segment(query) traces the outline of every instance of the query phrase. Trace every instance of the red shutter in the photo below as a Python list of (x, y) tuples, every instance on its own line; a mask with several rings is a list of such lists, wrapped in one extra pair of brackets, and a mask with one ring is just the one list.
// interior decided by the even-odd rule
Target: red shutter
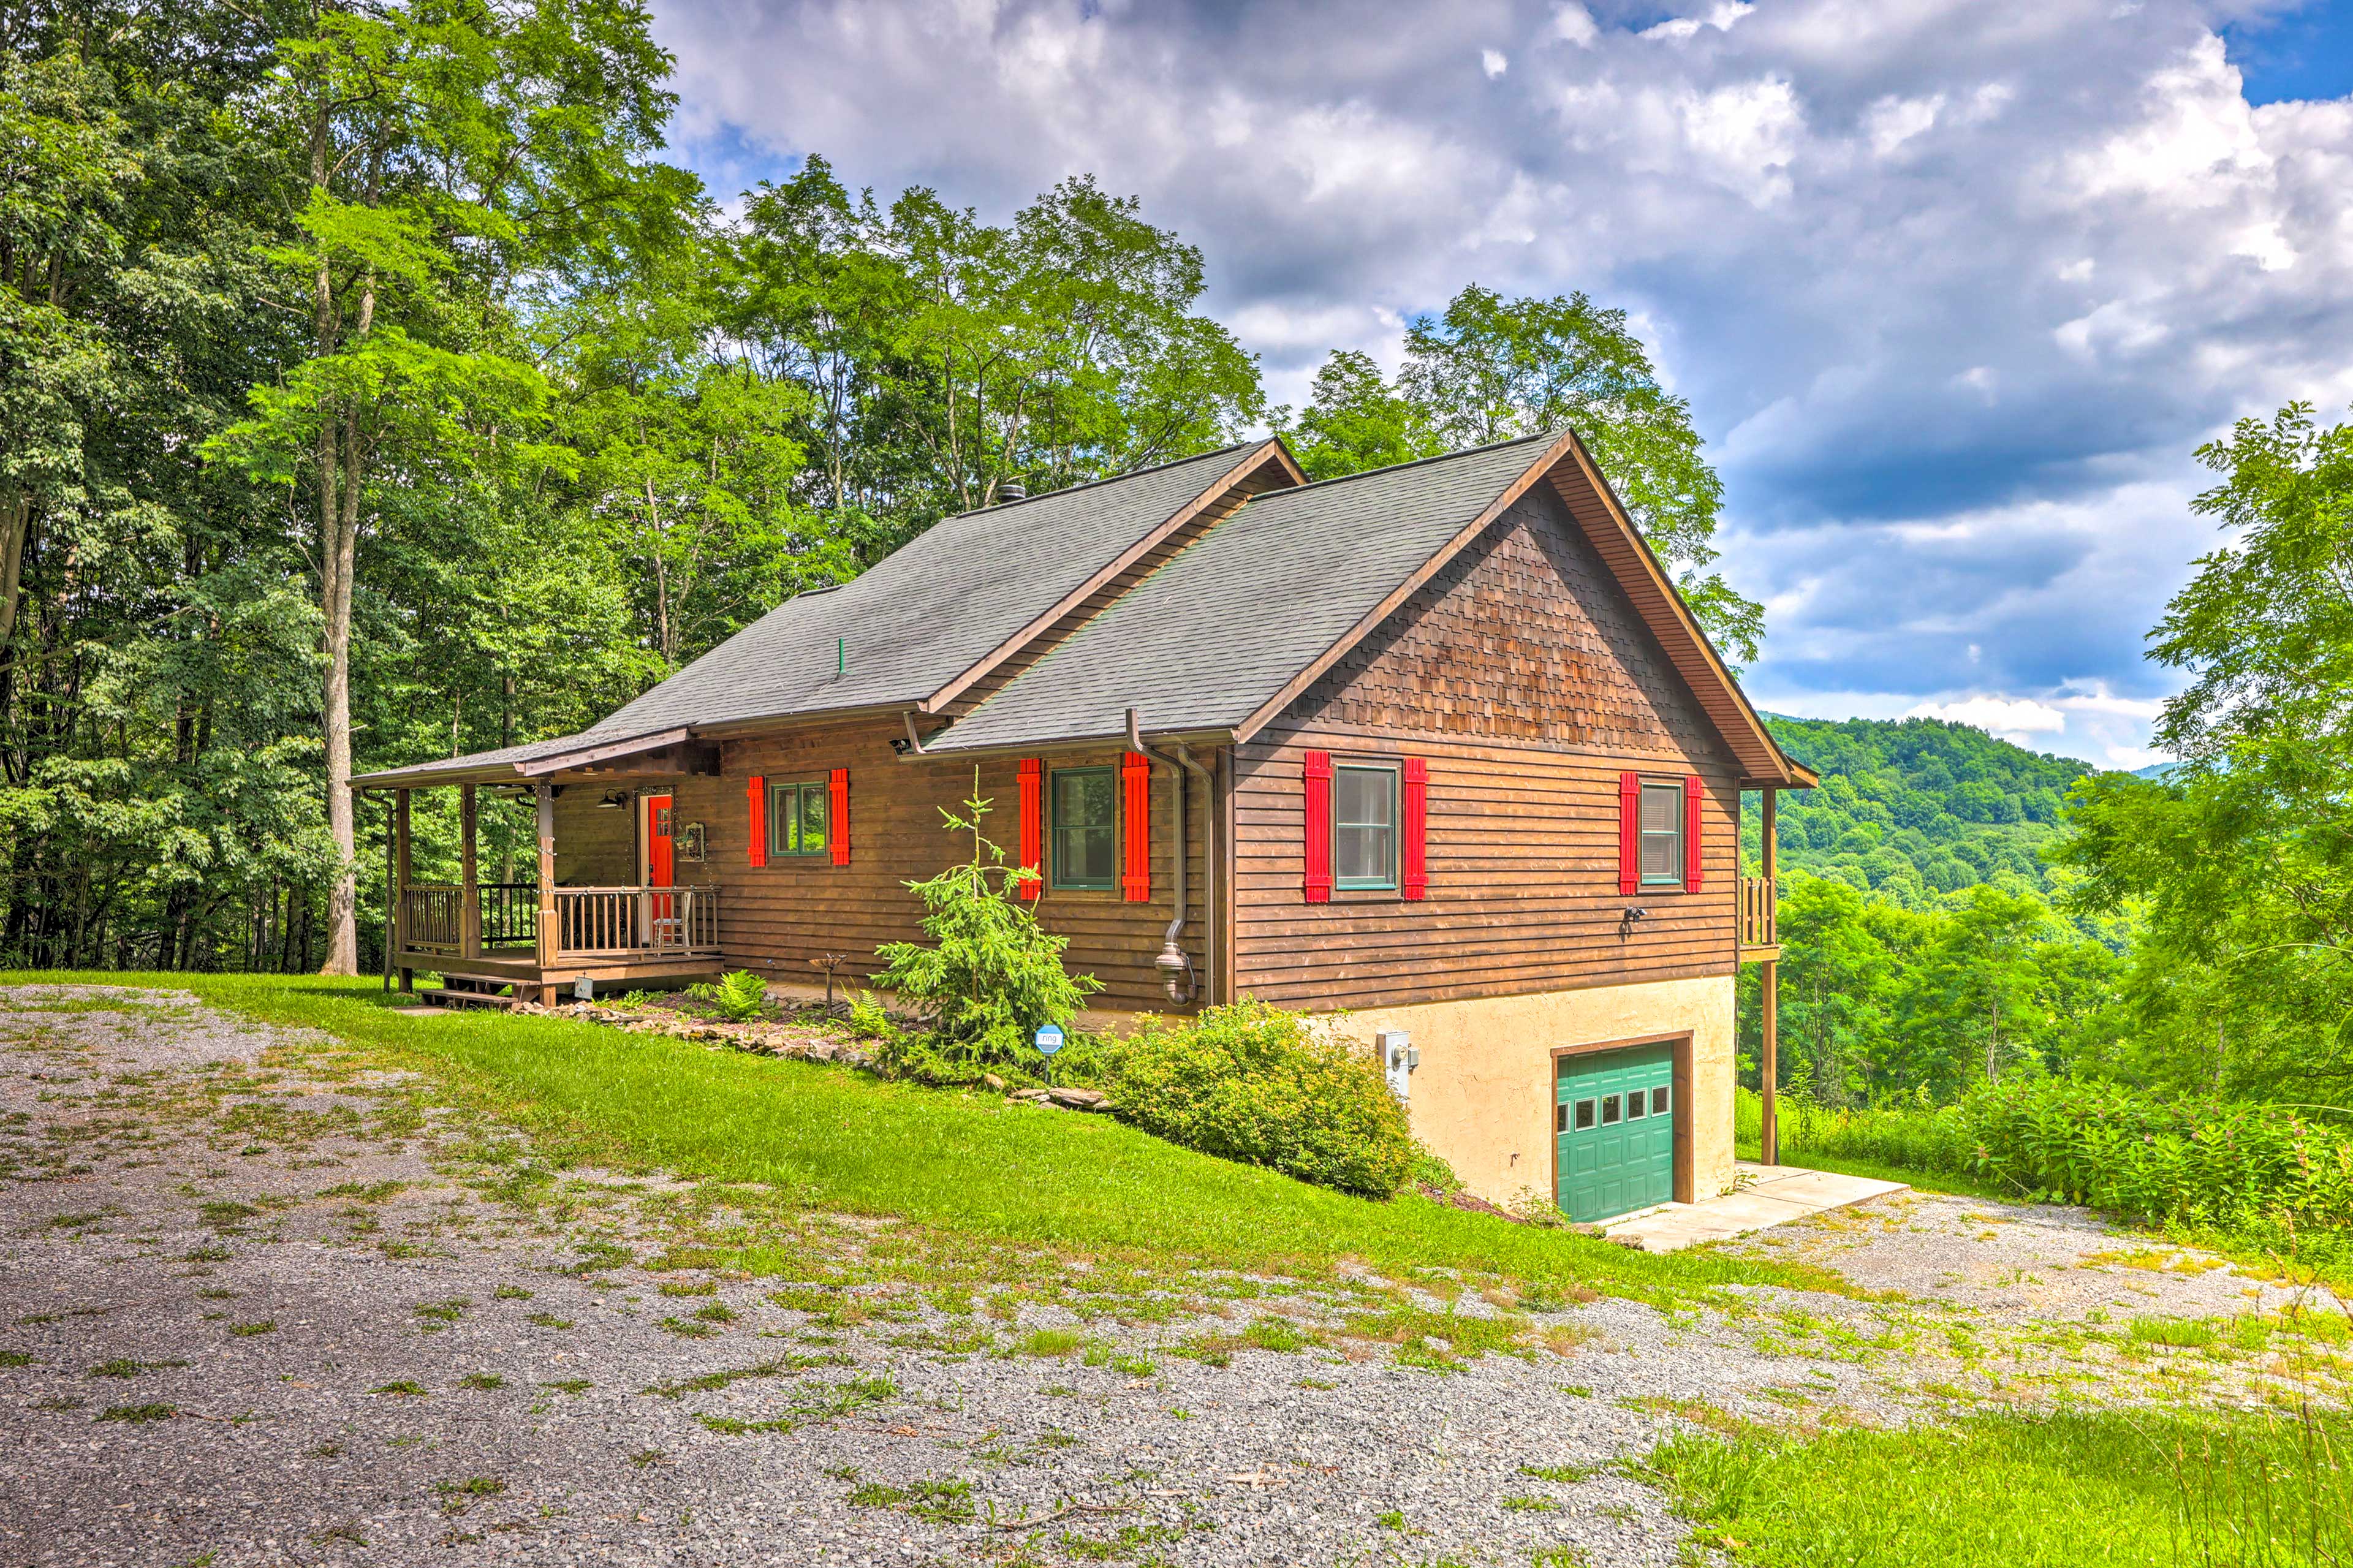
[(1402, 834), (1400, 847), (1402, 897), (1409, 900), (1424, 900), (1427, 892), (1426, 844), (1428, 775), (1426, 760), (1418, 757), (1404, 759), (1402, 773)]
[(1018, 862), (1022, 874), (1015, 879), (1017, 891), (1023, 897), (1037, 898), (1042, 888), (1042, 764), (1039, 759), (1022, 759), (1018, 764)]
[(1702, 890), (1704, 877), (1703, 809), (1704, 797), (1703, 781), (1696, 775), (1685, 780), (1684, 800), (1685, 813), (1683, 857), (1685, 890), (1694, 892)]
[(754, 868), (763, 868), (766, 865), (767, 841), (766, 794), (765, 776), (753, 775), (748, 782), (749, 865)]
[(1123, 817), (1124, 849), (1123, 889), (1124, 901), (1136, 902), (1150, 900), (1150, 759), (1142, 752), (1124, 752), (1123, 780), (1124, 785)]
[(1640, 889), (1639, 837), (1641, 780), (1637, 773), (1626, 772), (1620, 773), (1620, 826), (1619, 889), (1621, 896), (1634, 896)]
[(844, 866), (849, 863), (849, 769), (836, 767), (829, 773), (829, 805), (828, 835), (832, 865)]
[(1331, 799), (1332, 766), (1329, 752), (1307, 752), (1303, 756), (1304, 857), (1304, 902), (1324, 903), (1330, 901), (1333, 881), (1331, 868)]

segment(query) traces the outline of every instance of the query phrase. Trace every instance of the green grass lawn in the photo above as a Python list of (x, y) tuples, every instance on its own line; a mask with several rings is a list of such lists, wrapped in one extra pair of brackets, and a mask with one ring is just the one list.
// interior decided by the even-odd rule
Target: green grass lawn
[(927, 1089), (842, 1069), (753, 1056), (571, 1019), (473, 1011), (412, 1016), (370, 982), (280, 976), (18, 973), (0, 982), (149, 984), (190, 990), (209, 1002), (273, 1024), (313, 1027), (391, 1063), (426, 1072), (462, 1104), (522, 1128), (557, 1163), (670, 1171), (693, 1179), (769, 1185), (812, 1210), (900, 1218), (956, 1237), (1111, 1258), (1147, 1268), (1212, 1267), (1325, 1277), (1345, 1258), (1388, 1274), (1441, 1266), (1671, 1302), (1732, 1282), (1845, 1288), (1836, 1277), (1799, 1266), (1736, 1259), (1704, 1248), (1656, 1258), (1564, 1231), (1515, 1225), (1409, 1195), (1372, 1202), (1187, 1151), (1104, 1117), (1015, 1105), (993, 1095)]
[(2226, 1419), (2134, 1410), (2045, 1415), (1985, 1415), (1946, 1426), (1837, 1432), (1806, 1440), (1764, 1433), (1675, 1438), (1650, 1457), (1681, 1511), (1701, 1525), (1700, 1539), (1725, 1549), (1736, 1563), (1778, 1568), (1831, 1563), (1905, 1568), (1962, 1564), (2022, 1568), (2085, 1564), (2301, 1565), (2353, 1563), (2353, 1424), (2340, 1412), (2309, 1419), (2271, 1411)]

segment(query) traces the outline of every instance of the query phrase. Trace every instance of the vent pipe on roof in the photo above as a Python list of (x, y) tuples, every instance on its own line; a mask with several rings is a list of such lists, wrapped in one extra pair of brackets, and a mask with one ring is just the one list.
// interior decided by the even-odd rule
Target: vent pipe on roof
[(1017, 479), (1002, 481), (997, 488), (997, 498), (1000, 504), (1024, 500), (1027, 497), (1026, 486)]

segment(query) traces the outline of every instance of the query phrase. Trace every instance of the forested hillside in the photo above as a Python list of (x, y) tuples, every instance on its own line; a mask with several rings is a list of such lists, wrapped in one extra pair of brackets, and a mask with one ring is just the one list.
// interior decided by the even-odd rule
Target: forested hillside
[[(1800, 1096), (1829, 1105), (1872, 1103), (1897, 1094), (1944, 1100), (1989, 1077), (2107, 1068), (2123, 1033), (2115, 988), (2126, 931), (2116, 921), (2082, 920), (2053, 898), (2053, 869), (2042, 851), (2063, 834), (2065, 793), (2091, 769), (2083, 762), (2031, 752), (1970, 726), (1932, 720), (1823, 721), (1770, 716), (1767, 723), (1788, 753), (1821, 775), (1819, 789), (1787, 792), (1779, 798), (1780, 933), (1783, 945), (1779, 1035), (1785, 1079)], [(1744, 1043), (1754, 1076), (1759, 1040), (1754, 966), (1742, 975)], [(1752, 867), (1761, 841), (1757, 812), (1743, 817)]]
[[(2094, 770), (2082, 761), (2032, 752), (1970, 726), (1929, 719), (1819, 721), (1767, 716), (1767, 726), (1789, 755), (1821, 774), (1820, 789), (1787, 793), (1780, 799), (1778, 840), (1781, 865), (1881, 894), (1910, 907), (1927, 907), (1934, 896), (1983, 884), (2048, 892), (2051, 868), (2040, 853), (2059, 828), (2065, 794), (2078, 778)], [(1749, 824), (1751, 857), (1757, 830)]]

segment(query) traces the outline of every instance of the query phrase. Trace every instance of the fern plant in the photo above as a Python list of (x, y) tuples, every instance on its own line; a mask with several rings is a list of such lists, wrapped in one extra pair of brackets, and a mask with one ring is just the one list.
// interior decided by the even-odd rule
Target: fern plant
[(690, 988), (690, 994), (712, 1004), (726, 1021), (745, 1022), (761, 1016), (766, 1005), (765, 982), (760, 974), (748, 970), (740, 970), (725, 975), (715, 984), (697, 984)]

